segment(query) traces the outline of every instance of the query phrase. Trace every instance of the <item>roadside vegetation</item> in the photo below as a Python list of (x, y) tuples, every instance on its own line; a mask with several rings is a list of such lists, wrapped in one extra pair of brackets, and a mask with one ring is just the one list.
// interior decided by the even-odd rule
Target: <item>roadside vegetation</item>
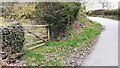
[(120, 9), (115, 9), (113, 10), (106, 10), (105, 13), (104, 17), (113, 19), (120, 20)]
[[(102, 25), (97, 22), (91, 22), (86, 18), (82, 16), (81, 17), (80, 19), (80, 16), (78, 20), (77, 19), (78, 23), (76, 24), (81, 24), (81, 22), (82, 21), (82, 23), (86, 23), (83, 25), (86, 27), (82, 28), (78, 27), (78, 29), (74, 28), (70, 28), (68, 32), (70, 33), (70, 36), (66, 37), (67, 38), (62, 39), (59, 41), (48, 41), (45, 46), (42, 46), (36, 49), (32, 50), (28, 50), (24, 53), (26, 53), (25, 63), (29, 65), (33, 64), (34, 65), (52, 66), (62, 66), (68, 64), (68, 60), (73, 53), (76, 52), (77, 54), (77, 52), (81, 53), (92, 47), (92, 43), (100, 34), (102, 30)], [(70, 62), (72, 61), (74, 60), (70, 60)], [(81, 18), (83, 19), (81, 21), (81, 19)], [(37, 42), (36, 45), (38, 44), (39, 45)]]
[(120, 9), (112, 9), (110, 10), (103, 10), (103, 12), (96, 11), (94, 10), (86, 12), (87, 15), (90, 16), (101, 16), (107, 18), (113, 19), (120, 20), (119, 18), (120, 16), (120, 11), (119, 13)]
[[(81, 4), (82, 3), (70, 2), (65, 3), (63, 2), (40, 2), (36, 3), (24, 3), (21, 7), (21, 3), (4, 3), (2, 4), (6, 5), (6, 9), (2, 10), (5, 12), (2, 15), (2, 16), (1, 20), (5, 20), (3, 24), (0, 24), (0, 26), (6, 25), (11, 22), (19, 21), (23, 23), (23, 25), (29, 24), (36, 25), (49, 25), (50, 33), (50, 37), (51, 39), (44, 43), (46, 44), (42, 46), (32, 50), (25, 49), (24, 63), (27, 65), (34, 66), (32, 65), (50, 66), (59, 66), (70, 65), (73, 63), (75, 63), (74, 59), (70, 59), (73, 54), (74, 56), (74, 53), (82, 53), (78, 55), (75, 55), (75, 57), (79, 57), (83, 55), (82, 54), (93, 46), (94, 40), (100, 35), (102, 30), (103, 30), (103, 26), (97, 22), (93, 21), (87, 19), (85, 15), (82, 11), (83, 10)], [(41, 42), (36, 42), (38, 43), (31, 44), (31, 46), (36, 46), (41, 44)], [(28, 36), (26, 37), (30, 40), (33, 40)], [(9, 6), (13, 5), (12, 6), (12, 7)], [(18, 11), (19, 10), (21, 11)], [(33, 32), (34, 34), (34, 31)]]

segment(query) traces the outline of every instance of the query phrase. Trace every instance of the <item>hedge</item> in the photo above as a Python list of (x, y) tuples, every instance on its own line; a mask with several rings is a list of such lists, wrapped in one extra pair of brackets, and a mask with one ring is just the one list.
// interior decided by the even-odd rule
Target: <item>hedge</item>
[(66, 31), (66, 30), (68, 27), (69, 26), (75, 21), (73, 20), (76, 20), (78, 14), (81, 7), (81, 4), (80, 3), (72, 2), (40, 2), (36, 4), (36, 9), (35, 14), (36, 16), (35, 20), (36, 19), (38, 23), (36, 24), (46, 23), (50, 25), (50, 31), (52, 32), (50, 32), (52, 36), (50, 37), (54, 38), (57, 38), (60, 34), (61, 33), (67, 32)]
[(102, 14), (96, 12), (98, 11), (94, 10), (86, 12), (87, 15), (118, 15), (119, 17), (120, 13), (120, 9), (114, 9), (110, 10), (104, 10), (106, 11)]
[(35, 22), (32, 24), (49, 24), (50, 26), (51, 35), (54, 35), (54, 38), (57, 38), (60, 34), (61, 33), (65, 32), (69, 25), (70, 26), (72, 24), (77, 17), (78, 14), (81, 7), (81, 3), (73, 2), (40, 2), (32, 3), (34, 2), (28, 3), (20, 3), (14, 2), (16, 3), (8, 2), (6, 2), (2, 4), (5, 4), (6, 7), (3, 13), (3, 17), (6, 17), (4, 18), (8, 17), (13, 18), (15, 20), (20, 20), (22, 21), (24, 19), (29, 19)]
[(114, 9), (112, 10), (107, 10), (105, 11), (105, 15), (119, 15), (120, 14), (119, 10), (120, 12), (120, 9)]

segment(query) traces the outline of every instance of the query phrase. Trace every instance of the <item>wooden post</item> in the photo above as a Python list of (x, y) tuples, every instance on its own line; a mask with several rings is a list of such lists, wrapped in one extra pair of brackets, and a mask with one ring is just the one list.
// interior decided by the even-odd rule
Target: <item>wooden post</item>
[(48, 31), (48, 40), (50, 40), (50, 35), (49, 26), (47, 26), (47, 31), (48, 29), (47, 33)]

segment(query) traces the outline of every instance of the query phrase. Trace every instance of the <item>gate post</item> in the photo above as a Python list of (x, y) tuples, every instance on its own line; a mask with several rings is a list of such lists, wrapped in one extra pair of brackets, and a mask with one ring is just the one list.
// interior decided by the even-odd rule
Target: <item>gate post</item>
[(49, 26), (47, 26), (47, 30), (48, 36), (48, 40), (50, 40), (50, 33)]

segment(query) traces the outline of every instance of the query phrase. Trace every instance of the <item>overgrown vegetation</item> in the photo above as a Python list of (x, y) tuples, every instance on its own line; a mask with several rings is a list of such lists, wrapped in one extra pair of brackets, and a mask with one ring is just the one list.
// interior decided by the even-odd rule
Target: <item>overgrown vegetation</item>
[(25, 23), (31, 23), (28, 21), (32, 20), (34, 20), (32, 19), (36, 16), (33, 14), (35, 10), (35, 3), (31, 2), (27, 3), (26, 1), (26, 3), (12, 2), (4, 2), (2, 3), (3, 7), (2, 12), (2, 17), (7, 18), (8, 18), (14, 21), (17, 20), (17, 21), (20, 20), (24, 20), (22, 19), (27, 20), (23, 22)]
[[(37, 24), (39, 25), (44, 24), (48, 24), (50, 27), (51, 38), (56, 40), (49, 40), (45, 45), (33, 50), (25, 50), (25, 57), (24, 59), (26, 64), (31, 66), (32, 65), (51, 66), (56, 66), (54, 65), (61, 66), (66, 65), (68, 64), (68, 60), (73, 53), (80, 53), (92, 47), (93, 42), (96, 38), (101, 33), (102, 29), (102, 25), (96, 22), (91, 21), (87, 19), (82, 11), (81, 7), (81, 3), (71, 2), (40, 2), (36, 3), (28, 3), (24, 4), (18, 3), (5, 3), (7, 7), (7, 8), (4, 9), (5, 13), (3, 15), (4, 18), (8, 18), (13, 19), (18, 21), (21, 20), (24, 24), (28, 19), (33, 24)], [(38, 42), (30, 45), (34, 46), (39, 45), (42, 43), (40, 42)], [(28, 37), (31, 39), (29, 35), (25, 36)], [(22, 10), (20, 11), (16, 12), (18, 11), (16, 10)], [(72, 60), (69, 61), (72, 62)], [(79, 56), (81, 56), (80, 54)], [(11, 5), (13, 6), (10, 6)]]
[(68, 31), (66, 29), (71, 26), (72, 22), (73, 24), (76, 19), (78, 15), (79, 11), (81, 7), (81, 4), (80, 3), (70, 2), (65, 2), (67, 3), (63, 2), (40, 2), (36, 4), (36, 12), (35, 10), (37, 22), (39, 24), (43, 23), (44, 25), (45, 23), (49, 24), (50, 28), (50, 32), (52, 36), (50, 37), (53, 38), (58, 38), (58, 37), (61, 33), (65, 33), (65, 31)]
[(107, 10), (106, 9), (104, 17), (109, 18), (120, 20), (120, 7), (119, 9)]
[(65, 33), (65, 31), (68, 31), (66, 29), (71, 26), (72, 22), (73, 24), (76, 19), (78, 15), (79, 11), (81, 7), (81, 3), (71, 2), (47, 2), (31, 3), (33, 2), (29, 3), (20, 3), (16, 2), (14, 3), (10, 2), (6, 2), (2, 4), (7, 8), (3, 9), (3, 14), (1, 15), (5, 18), (9, 18), (13, 20), (13, 21), (16, 20), (18, 21), (19, 20), (23, 22), (24, 23), (29, 23), (42, 25), (40, 24), (48, 24), (50, 27), (51, 38), (58, 38), (58, 37), (61, 33)]
[(25, 38), (24, 37), (25, 34), (23, 26), (19, 23), (15, 24), (13, 24), (2, 29), (1, 33), (2, 39), (0, 38), (2, 40), (1, 44), (2, 42), (2, 45), (0, 45), (2, 48), (2, 52), (4, 52), (0, 55), (3, 56), (1, 58), (6, 60), (7, 63), (11, 63), (17, 61), (15, 59), (17, 58), (14, 56), (16, 58), (11, 59), (13, 56), (14, 55), (17, 53), (22, 53), (23, 52), (22, 48), (23, 50), (24, 42)]
[(120, 15), (120, 11), (119, 13), (120, 9), (114, 9), (112, 10), (107, 10), (105, 11), (105, 15)]
[(103, 15), (103, 17), (109, 18), (118, 19), (119, 20), (120, 13), (120, 9), (114, 9), (110, 10), (103, 10), (103, 12), (99, 12), (95, 10), (89, 11), (85, 13), (90, 16), (94, 16)]
[[(93, 21), (94, 22), (91, 22), (86, 18), (82, 16), (80, 18), (79, 16), (78, 23), (81, 24), (81, 20), (85, 26), (86, 25), (84, 28), (78, 27), (78, 29), (77, 29), (73, 27), (70, 29), (68, 33), (71, 33), (70, 36), (67, 37), (62, 39), (63, 40), (57, 41), (48, 41), (48, 43), (44, 46), (40, 47), (36, 49), (27, 51), (26, 54), (25, 63), (29, 65), (31, 65), (32, 62), (33, 66), (35, 63), (35, 65), (48, 66), (62, 66), (68, 64), (68, 60), (71, 55), (75, 52), (81, 52), (86, 50), (87, 49), (92, 47), (92, 43), (101, 32), (102, 30), (102, 25), (98, 23)], [(38, 54), (40, 54), (41, 55), (42, 53), (42, 57), (39, 57)], [(36, 54), (38, 55), (33, 55)], [(30, 55), (32, 56), (29, 56)]]

